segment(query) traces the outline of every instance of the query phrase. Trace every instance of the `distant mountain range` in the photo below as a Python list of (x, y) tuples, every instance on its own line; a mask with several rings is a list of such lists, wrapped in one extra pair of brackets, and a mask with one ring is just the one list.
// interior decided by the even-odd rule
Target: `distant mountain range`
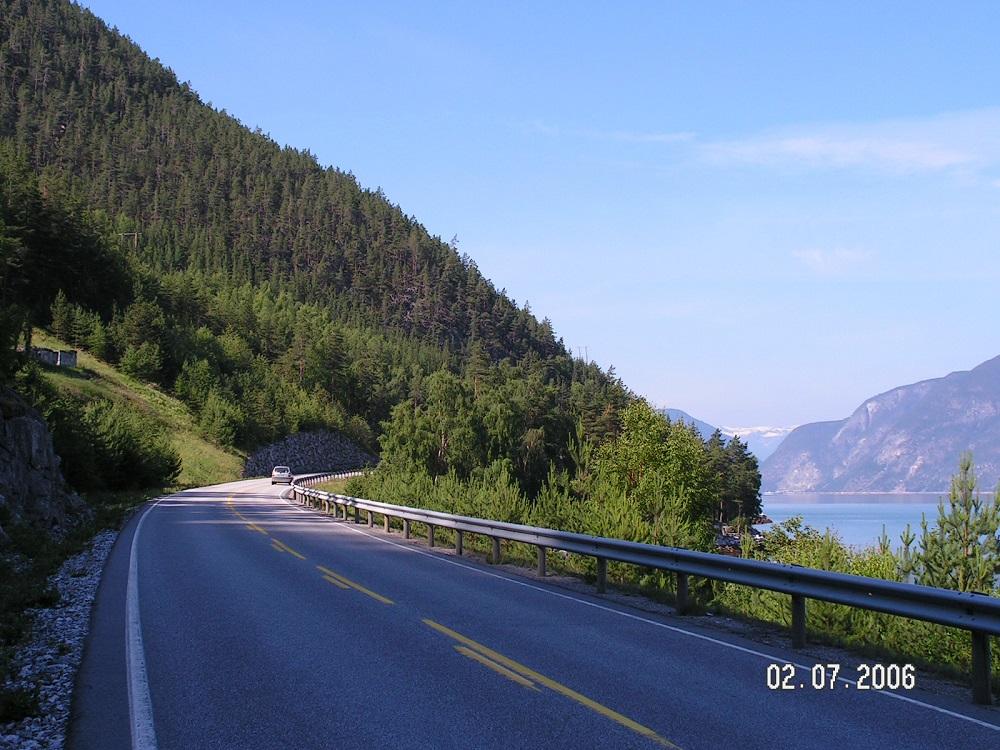
[(1000, 356), (967, 371), (954, 372), (946, 376), (899, 387), (865, 401), (852, 415), (844, 420), (806, 424), (793, 430), (762, 466), (762, 490), (778, 492), (895, 492), (916, 491), (939, 492), (947, 489), (963, 451), (972, 450), (983, 492), (993, 492), (1000, 474)]
[[(782, 441), (794, 428), (760, 426), (758, 427), (720, 427), (722, 434), (728, 438), (738, 435), (747, 445), (750, 451), (762, 462), (772, 454)], [(694, 425), (704, 439), (708, 438), (717, 427), (698, 419), (679, 409), (667, 408), (660, 411), (673, 421), (681, 421)]]

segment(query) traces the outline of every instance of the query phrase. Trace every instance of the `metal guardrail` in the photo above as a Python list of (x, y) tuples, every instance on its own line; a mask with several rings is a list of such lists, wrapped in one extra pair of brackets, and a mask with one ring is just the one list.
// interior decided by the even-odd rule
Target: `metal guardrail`
[(992, 703), (990, 637), (1000, 635), (1000, 599), (985, 594), (968, 593), (783, 564), (600, 537), (377, 502), (313, 489), (306, 486), (330, 479), (361, 475), (361, 471), (296, 477), (292, 486), (296, 502), (323, 507), (325, 513), (342, 510), (345, 521), (352, 507), (355, 523), (361, 523), (360, 512), (367, 512), (367, 525), (374, 526), (374, 515), (382, 515), (386, 532), (390, 530), (390, 518), (402, 519), (404, 537), (409, 539), (411, 521), (426, 525), (429, 545), (434, 547), (434, 528), (441, 527), (456, 531), (456, 553), (462, 554), (464, 532), (492, 538), (492, 562), (499, 563), (501, 539), (537, 546), (539, 575), (545, 575), (547, 549), (555, 549), (597, 558), (597, 592), (605, 593), (607, 560), (673, 572), (677, 577), (677, 610), (682, 613), (689, 608), (688, 575), (750, 586), (791, 595), (791, 645), (800, 649), (806, 642), (806, 599), (820, 600), (965, 629), (971, 633), (973, 701), (980, 704)]

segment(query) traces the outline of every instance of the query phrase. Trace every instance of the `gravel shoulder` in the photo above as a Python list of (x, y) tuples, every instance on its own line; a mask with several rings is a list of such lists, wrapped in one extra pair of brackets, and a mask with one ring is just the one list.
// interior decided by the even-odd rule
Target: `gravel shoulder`
[(90, 624), (92, 607), (106, 560), (118, 535), (115, 531), (106, 530), (96, 535), (85, 550), (66, 560), (48, 582), (59, 591), (59, 602), (55, 607), (33, 610), (34, 621), (31, 638), (16, 654), (13, 672), (16, 676), (6, 687), (17, 689), (38, 689), (40, 715), (0, 725), (0, 750), (57, 750), (65, 746), (69, 715), (75, 677), (80, 664)]

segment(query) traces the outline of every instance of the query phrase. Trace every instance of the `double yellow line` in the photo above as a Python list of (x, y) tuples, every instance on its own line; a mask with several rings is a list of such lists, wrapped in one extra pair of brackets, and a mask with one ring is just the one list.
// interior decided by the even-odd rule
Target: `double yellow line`
[(273, 548), (279, 551), (286, 552), (301, 560), (306, 560), (305, 556), (295, 550), (274, 537), (271, 537), (272, 545)]
[[(324, 580), (342, 589), (354, 589), (384, 604), (393, 605), (394, 601), (375, 592), (323, 566), (316, 565), (317, 569), (323, 574)], [(259, 533), (269, 536), (268, 532), (238, 511), (233, 501), (233, 497), (231, 495), (226, 501), (227, 508), (244, 522), (248, 528)], [(289, 554), (301, 560), (307, 559), (304, 555), (278, 539), (270, 535), (272, 549)]]
[(538, 690), (536, 683), (556, 692), (593, 711), (665, 747), (679, 750), (677, 746), (651, 729), (602, 704), (595, 701), (546, 676), (430, 619), (423, 619), (424, 624), (460, 643), (455, 648), (459, 653), (484, 665), (496, 672), (527, 688)]
[(388, 605), (394, 604), (393, 600), (376, 593), (357, 583), (321, 565), (315, 567), (323, 574), (324, 580), (342, 589), (354, 589), (376, 600)]
[[(236, 509), (232, 496), (226, 499), (226, 504), (230, 511), (236, 515), (251, 530), (264, 535), (269, 535), (266, 530), (249, 519)], [(274, 537), (270, 537), (272, 542), (272, 546), (275, 550), (291, 554), (301, 560), (306, 560), (305, 556)]]
[[(651, 729), (598, 702), (591, 699), (554, 680), (439, 623), (426, 618), (422, 620), (426, 625), (457, 642), (454, 647), (455, 651), (515, 683), (530, 690), (541, 692), (540, 686), (547, 688), (608, 719), (664, 747), (679, 750), (677, 746)], [(395, 602), (322, 565), (315, 565), (325, 581), (343, 590), (354, 589), (388, 606)], [(236, 508), (231, 497), (227, 501), (230, 510), (246, 523), (248, 528), (267, 536), (268, 532), (241, 514)], [(270, 537), (273, 549), (288, 553), (303, 561), (306, 557), (274, 537)]]

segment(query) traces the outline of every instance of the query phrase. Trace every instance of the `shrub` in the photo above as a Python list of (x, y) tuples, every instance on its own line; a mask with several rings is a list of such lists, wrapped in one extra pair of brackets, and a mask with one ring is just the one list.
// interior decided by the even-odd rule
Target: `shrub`
[(169, 483), (178, 475), (181, 465), (179, 454), (172, 446), (163, 428), (152, 419), (129, 407), (105, 400), (97, 400), (83, 407), (82, 422), (91, 432), (95, 440), (96, 463), (106, 486), (112, 489), (134, 489), (157, 486)]
[(245, 414), (241, 408), (229, 400), (217, 390), (213, 390), (208, 395), (203, 405), (199, 421), (200, 428), (208, 438), (224, 445), (235, 445), (246, 421)]
[(150, 382), (156, 381), (160, 374), (163, 362), (160, 348), (156, 343), (144, 342), (138, 346), (128, 345), (119, 363), (121, 369), (127, 374), (139, 380)]

